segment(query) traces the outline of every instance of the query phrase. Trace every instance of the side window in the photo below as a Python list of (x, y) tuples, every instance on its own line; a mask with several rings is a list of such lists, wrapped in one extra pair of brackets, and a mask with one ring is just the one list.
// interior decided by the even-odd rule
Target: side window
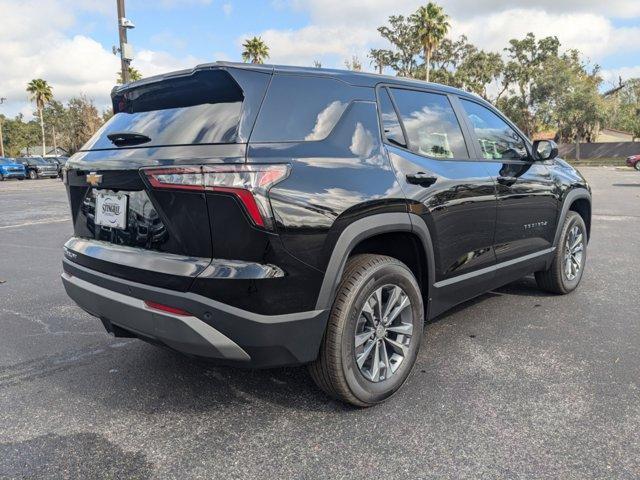
[(527, 159), (528, 155), (524, 141), (517, 132), (492, 111), (472, 101), (461, 99), (464, 108), (477, 137), (483, 156), (488, 159), (507, 159), (520, 160)]
[(276, 74), (273, 78), (257, 120), (251, 138), (251, 142), (295, 142), (323, 140), (329, 135), (342, 116), (353, 96), (353, 87), (339, 80), (312, 76), (290, 75), (281, 75)]
[(379, 92), (379, 106), (384, 136), (389, 143), (406, 148), (407, 146), (401, 126), (397, 115), (392, 103), (387, 88), (382, 88)]
[(397, 106), (408, 137), (409, 147), (412, 151), (422, 155), (438, 158), (450, 158), (465, 159), (469, 157), (462, 131), (448, 98), (444, 95), (417, 91), (392, 88), (391, 90)]

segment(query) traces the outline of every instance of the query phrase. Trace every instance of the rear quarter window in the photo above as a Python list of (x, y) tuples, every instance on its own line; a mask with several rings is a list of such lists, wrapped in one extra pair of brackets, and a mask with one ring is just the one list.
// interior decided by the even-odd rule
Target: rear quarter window
[(353, 88), (344, 82), (336, 79), (310, 76), (276, 74), (273, 78), (263, 105), (261, 109), (251, 138), (251, 142), (295, 142), (323, 140), (329, 135), (342, 116), (353, 98)]
[(229, 73), (223, 70), (201, 70), (189, 75), (181, 76), (131, 88), (114, 94), (112, 98), (114, 111), (114, 115), (94, 136), (83, 148), (83, 150), (117, 148), (106, 136), (113, 133), (138, 133), (151, 138), (141, 147), (201, 144), (227, 144), (236, 142), (244, 98), (242, 90)]

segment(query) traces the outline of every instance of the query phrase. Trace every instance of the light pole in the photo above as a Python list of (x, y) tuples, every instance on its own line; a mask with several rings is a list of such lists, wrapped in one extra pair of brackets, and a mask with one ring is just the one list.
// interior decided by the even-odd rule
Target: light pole
[[(119, 37), (119, 49), (116, 49), (120, 53), (121, 63), (121, 73), (123, 85), (130, 81), (129, 69), (129, 65), (133, 57), (132, 47), (127, 42), (127, 30), (130, 29), (135, 28), (135, 24), (125, 17), (125, 0), (116, 0), (117, 4), (118, 25)], [(116, 51), (114, 46), (114, 54)]]
[[(3, 132), (2, 129), (3, 120), (4, 119), (0, 118), (0, 157), (4, 157)], [(4, 97), (0, 97), (0, 105), (4, 103), (7, 99)]]

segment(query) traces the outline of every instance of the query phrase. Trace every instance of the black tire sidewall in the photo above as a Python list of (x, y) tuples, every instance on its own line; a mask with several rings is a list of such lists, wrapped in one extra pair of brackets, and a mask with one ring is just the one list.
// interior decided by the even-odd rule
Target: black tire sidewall
[[(588, 256), (587, 251), (587, 236), (586, 227), (581, 216), (577, 214), (572, 214), (568, 219), (565, 225), (562, 236), (560, 240), (559, 249), (557, 254), (558, 258), (559, 277), (561, 280), (564, 292), (568, 293), (576, 289), (580, 282), (585, 269)], [(566, 241), (568, 233), (575, 225), (577, 225), (583, 236), (584, 245), (582, 263), (578, 274), (573, 280), (569, 280), (566, 276), (564, 268), (564, 256), (566, 252)]]
[(37, 179), (38, 177), (38, 173), (32, 170), (29, 173), (29, 178), (33, 180)]
[[(343, 325), (341, 349), (343, 372), (347, 383), (352, 394), (361, 401), (368, 404), (374, 404), (382, 401), (391, 396), (401, 387), (408, 377), (415, 362), (421, 341), (424, 318), (422, 299), (419, 288), (411, 272), (405, 267), (399, 264), (390, 263), (374, 270), (370, 273), (359, 287), (349, 307), (347, 317)], [(375, 383), (366, 379), (359, 370), (355, 358), (354, 334), (359, 314), (369, 296), (379, 287), (390, 284), (397, 285), (401, 287), (409, 297), (413, 314), (413, 332), (409, 355), (404, 360), (398, 370), (390, 379)]]

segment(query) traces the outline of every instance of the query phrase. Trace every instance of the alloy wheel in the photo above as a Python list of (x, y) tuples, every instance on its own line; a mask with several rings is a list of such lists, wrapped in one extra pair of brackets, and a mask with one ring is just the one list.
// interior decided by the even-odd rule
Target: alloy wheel
[(393, 376), (408, 355), (413, 333), (413, 314), (409, 297), (403, 289), (396, 285), (385, 285), (375, 290), (366, 301), (360, 313), (357, 321), (354, 341), (356, 362), (361, 373), (368, 380), (375, 383), (388, 379)]
[(565, 243), (564, 266), (564, 272), (567, 279), (571, 281), (575, 279), (581, 269), (584, 255), (584, 237), (580, 229), (577, 225), (574, 225), (568, 233)]

